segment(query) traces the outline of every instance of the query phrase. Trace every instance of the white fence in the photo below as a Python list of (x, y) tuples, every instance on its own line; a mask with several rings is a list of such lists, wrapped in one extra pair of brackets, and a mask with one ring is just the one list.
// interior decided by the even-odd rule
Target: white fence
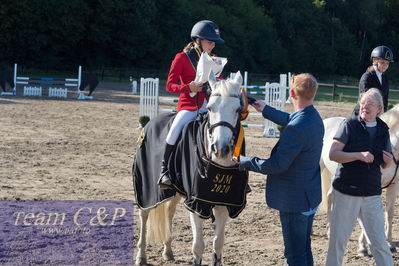
[[(139, 115), (142, 116), (146, 115), (150, 117), (150, 119), (162, 112), (171, 112), (171, 109), (160, 109), (159, 104), (162, 102), (177, 102), (177, 99), (163, 98), (159, 97), (159, 78), (140, 78), (140, 108)], [(264, 89), (261, 94), (265, 95), (264, 101), (269, 105), (279, 110), (284, 111), (285, 104), (287, 96), (286, 89), (287, 91), (288, 77), (291, 75), (284, 74), (280, 74), (280, 83), (271, 83), (267, 82), (264, 86), (255, 86)], [(264, 128), (263, 136), (268, 137), (279, 137), (280, 133), (277, 128), (277, 125), (270, 121), (265, 119), (263, 124), (252, 124), (242, 125), (246, 127)], [(262, 117), (261, 113), (249, 113), (250, 116)], [(244, 87), (251, 87), (246, 84), (247, 73), (245, 71)]]
[[(93, 96), (87, 96), (79, 90), (81, 84), (82, 70), (81, 66), (78, 67), (78, 78), (60, 78), (42, 77), (38, 78), (32, 77), (25, 77), (17, 75), (18, 69), (18, 65), (14, 63), (14, 86), (12, 92), (2, 92), (1, 95), (16, 95), (16, 89), (17, 85), (24, 85), (23, 96), (43, 96), (43, 90), (42, 86), (53, 86), (48, 88), (48, 96), (51, 97), (63, 98), (67, 98), (68, 87), (75, 87), (77, 90), (77, 99), (93, 99)], [(60, 87), (54, 87), (56, 86), (62, 86)]]
[(23, 95), (24, 96), (37, 96), (41, 97), (42, 95), (42, 87), (30, 86), (24, 86)]
[(159, 99), (159, 78), (141, 78), (140, 83), (140, 108), (139, 113), (140, 117), (145, 115), (150, 117), (150, 119), (151, 119), (157, 115), (158, 115)]
[(50, 87), (48, 92), (48, 96), (50, 97), (63, 98), (67, 98), (67, 88), (62, 88)]

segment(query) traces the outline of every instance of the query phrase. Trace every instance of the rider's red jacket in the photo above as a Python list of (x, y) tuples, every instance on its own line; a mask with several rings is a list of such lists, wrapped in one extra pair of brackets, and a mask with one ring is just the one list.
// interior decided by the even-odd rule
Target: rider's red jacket
[(166, 91), (174, 93), (180, 93), (177, 107), (177, 111), (183, 110), (187, 110), (194, 111), (199, 109), (203, 106), (204, 99), (208, 99), (208, 97), (204, 91), (204, 90), (198, 93), (193, 97), (189, 96), (190, 92), (189, 83), (195, 79), (196, 73), (194, 67), (185, 52), (181, 52), (177, 54), (172, 62), (166, 85)]

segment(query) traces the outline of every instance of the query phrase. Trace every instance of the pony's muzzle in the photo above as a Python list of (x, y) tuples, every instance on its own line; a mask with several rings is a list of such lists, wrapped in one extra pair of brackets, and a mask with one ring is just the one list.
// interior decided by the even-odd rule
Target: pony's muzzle
[(215, 143), (211, 145), (211, 152), (218, 158), (225, 158), (231, 153), (231, 149), (229, 145), (223, 145), (220, 147), (216, 144), (218, 143)]

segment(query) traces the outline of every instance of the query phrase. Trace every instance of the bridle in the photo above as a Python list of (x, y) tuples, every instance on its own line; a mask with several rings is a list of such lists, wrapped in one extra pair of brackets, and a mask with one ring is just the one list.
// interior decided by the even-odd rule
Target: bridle
[(211, 125), (210, 124), (208, 119), (208, 125), (209, 135), (212, 136), (212, 133), (215, 128), (219, 126), (223, 126), (229, 128), (232, 132), (234, 137), (237, 133), (236, 127), (233, 126), (229, 123), (225, 121), (221, 121)]
[[(220, 121), (216, 123), (212, 124), (211, 125), (208, 118), (208, 123), (207, 125), (210, 138), (211, 136), (212, 138), (212, 133), (216, 127), (217, 127), (221, 126), (229, 128), (232, 132), (233, 138), (235, 143), (239, 132), (240, 124), (240, 117), (239, 115), (240, 111), (237, 111), (238, 115), (238, 118), (236, 122), (236, 125), (234, 126), (228, 122), (224, 121)], [(219, 93), (214, 93), (209, 96), (211, 97), (219, 97), (223, 96)], [(234, 94), (235, 95), (228, 95), (228, 97), (240, 98), (239, 96)]]

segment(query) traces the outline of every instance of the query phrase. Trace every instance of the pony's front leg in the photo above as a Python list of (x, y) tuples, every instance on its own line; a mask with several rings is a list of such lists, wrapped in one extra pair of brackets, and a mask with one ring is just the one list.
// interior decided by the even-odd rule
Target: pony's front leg
[(227, 208), (224, 206), (216, 206), (213, 208), (213, 212), (215, 217), (215, 236), (213, 242), (213, 243), (212, 266), (220, 266), (222, 262), (222, 252), (224, 243), (225, 227), (227, 221), (229, 216)]
[(146, 253), (146, 226), (148, 218), (149, 212), (150, 211), (140, 210), (139, 209), (140, 227), (140, 232), (139, 239), (137, 243), (137, 253), (135, 265), (147, 265)]
[(190, 218), (193, 235), (193, 238), (192, 251), (194, 259), (193, 264), (195, 266), (200, 266), (202, 262), (202, 257), (205, 247), (203, 236), (203, 219), (198, 216), (197, 214), (191, 213), (190, 214)]
[(392, 240), (392, 231), (394, 214), (395, 202), (397, 196), (399, 192), (399, 182), (395, 182), (397, 183), (392, 184), (387, 188), (386, 193), (386, 201), (385, 222), (385, 231), (389, 247), (392, 252), (396, 251), (396, 248)]

